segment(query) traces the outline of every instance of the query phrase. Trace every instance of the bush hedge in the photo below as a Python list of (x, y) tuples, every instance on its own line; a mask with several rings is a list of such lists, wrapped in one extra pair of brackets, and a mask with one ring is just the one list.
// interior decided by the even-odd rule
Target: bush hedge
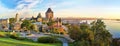
[(60, 42), (57, 38), (51, 37), (39, 37), (37, 41), (37, 42), (42, 43), (60, 43)]
[(7, 33), (5, 32), (0, 32), (0, 37), (6, 37), (7, 35)]
[(19, 36), (20, 35), (15, 32), (13, 32), (8, 36), (13, 39), (17, 39)]
[(0, 33), (0, 37), (5, 37), (7, 35)]

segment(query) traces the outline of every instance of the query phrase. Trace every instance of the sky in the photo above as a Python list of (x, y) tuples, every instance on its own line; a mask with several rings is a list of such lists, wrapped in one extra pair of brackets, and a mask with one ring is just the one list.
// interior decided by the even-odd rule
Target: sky
[(54, 13), (54, 17), (76, 17), (74, 18), (82, 17), (86, 17), (101, 18), (109, 18), (120, 19), (120, 0), (0, 0), (0, 18), (8, 18), (15, 17), (15, 14), (18, 13), (20, 17), (24, 17), (25, 18), (34, 16), (35, 18), (39, 12), (40, 13), (41, 13), (42, 16), (45, 17), (45, 13), (49, 7), (50, 8), (52, 9)]

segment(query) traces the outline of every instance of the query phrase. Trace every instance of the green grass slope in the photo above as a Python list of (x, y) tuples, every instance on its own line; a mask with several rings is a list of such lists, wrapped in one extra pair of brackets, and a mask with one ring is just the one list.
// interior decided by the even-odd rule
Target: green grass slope
[(62, 46), (62, 44), (47, 44), (37, 43), (25, 41), (22, 41), (9, 38), (0, 38), (0, 46)]

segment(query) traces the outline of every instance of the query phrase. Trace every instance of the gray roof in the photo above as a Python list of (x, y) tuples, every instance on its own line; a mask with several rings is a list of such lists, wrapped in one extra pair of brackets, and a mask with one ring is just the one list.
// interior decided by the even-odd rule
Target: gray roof
[(54, 12), (50, 9), (52, 8), (48, 8), (47, 12), (46, 13), (52, 12), (52, 13)]

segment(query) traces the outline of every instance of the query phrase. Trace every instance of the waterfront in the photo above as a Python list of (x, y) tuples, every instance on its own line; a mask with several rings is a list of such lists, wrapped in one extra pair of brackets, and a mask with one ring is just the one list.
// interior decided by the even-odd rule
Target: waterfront
[(104, 21), (107, 27), (107, 28), (113, 36), (113, 38), (120, 38), (120, 21), (114, 21), (110, 20), (108, 21)]

